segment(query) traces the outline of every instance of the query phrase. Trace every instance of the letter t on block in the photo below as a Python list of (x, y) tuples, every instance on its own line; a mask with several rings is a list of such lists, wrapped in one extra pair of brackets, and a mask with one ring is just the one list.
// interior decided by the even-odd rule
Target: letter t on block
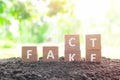
[(93, 34), (89, 35), (86, 35), (86, 49), (89, 50), (97, 50), (101, 49), (101, 38), (100, 34)]
[(38, 61), (37, 50), (38, 49), (34, 46), (23, 46), (22, 49), (22, 61), (27, 62), (34, 62)]

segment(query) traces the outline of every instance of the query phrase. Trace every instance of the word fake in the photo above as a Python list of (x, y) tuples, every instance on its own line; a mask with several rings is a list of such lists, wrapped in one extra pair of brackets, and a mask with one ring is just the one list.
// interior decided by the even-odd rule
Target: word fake
[[(91, 35), (86, 35), (86, 61), (89, 62), (101, 62), (101, 38), (100, 34), (93, 34)], [(64, 60), (67, 61), (71, 62), (72, 61), (80, 61), (81, 59), (81, 53), (79, 35), (65, 35), (65, 48), (64, 53), (65, 57)], [(22, 49), (22, 60), (25, 62), (34, 62), (38, 61), (38, 57), (37, 48), (36, 46), (23, 46)], [(57, 61), (59, 60), (58, 51), (58, 46), (44, 46), (43, 49), (43, 61)]]

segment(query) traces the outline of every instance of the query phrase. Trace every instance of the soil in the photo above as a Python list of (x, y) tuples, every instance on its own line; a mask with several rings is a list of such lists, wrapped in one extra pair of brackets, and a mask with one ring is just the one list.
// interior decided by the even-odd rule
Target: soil
[(91, 63), (82, 61), (80, 62), (64, 62), (63, 59), (65, 58), (60, 58), (60, 61), (58, 62), (43, 62), (41, 59), (37, 62), (32, 62), (28, 63), (22, 62), (21, 58), (11, 58), (7, 59), (1, 59), (0, 62), (0, 80), (120, 80), (120, 60), (114, 59), (102, 58), (102, 62), (100, 63)]

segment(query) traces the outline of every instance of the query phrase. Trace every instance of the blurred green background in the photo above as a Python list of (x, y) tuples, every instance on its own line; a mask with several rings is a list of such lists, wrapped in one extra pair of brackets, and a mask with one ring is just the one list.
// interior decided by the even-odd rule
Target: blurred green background
[[(118, 58), (120, 59), (120, 11), (120, 0), (0, 0), (0, 58), (16, 57), (20, 57), (21, 55), (21, 46), (26, 45), (32, 46), (33, 45), (38, 46), (38, 51), (40, 56), (41, 56), (42, 50), (41, 51), (43, 45), (56, 45), (60, 46), (60, 50), (60, 51), (64, 51), (64, 48), (61, 48), (62, 47), (64, 46), (64, 35), (67, 34), (79, 34), (80, 36), (80, 41), (83, 58), (85, 55), (85, 35), (88, 34), (101, 34), (102, 42), (102, 52), (103, 56), (109, 57), (112, 58)], [(64, 52), (60, 52), (60, 56), (63, 56)]]

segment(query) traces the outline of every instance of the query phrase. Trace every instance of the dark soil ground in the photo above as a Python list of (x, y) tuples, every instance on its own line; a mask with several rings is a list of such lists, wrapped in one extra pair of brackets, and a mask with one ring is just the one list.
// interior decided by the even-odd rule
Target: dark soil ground
[(12, 58), (8, 59), (1, 59), (0, 62), (0, 80), (120, 80), (120, 60), (114, 60), (106, 58), (102, 58), (102, 62), (100, 63), (87, 63), (83, 61), (79, 62), (65, 62), (61, 60), (62, 61), (56, 62), (43, 62), (40, 60), (37, 62), (26, 63), (21, 61), (21, 58)]

